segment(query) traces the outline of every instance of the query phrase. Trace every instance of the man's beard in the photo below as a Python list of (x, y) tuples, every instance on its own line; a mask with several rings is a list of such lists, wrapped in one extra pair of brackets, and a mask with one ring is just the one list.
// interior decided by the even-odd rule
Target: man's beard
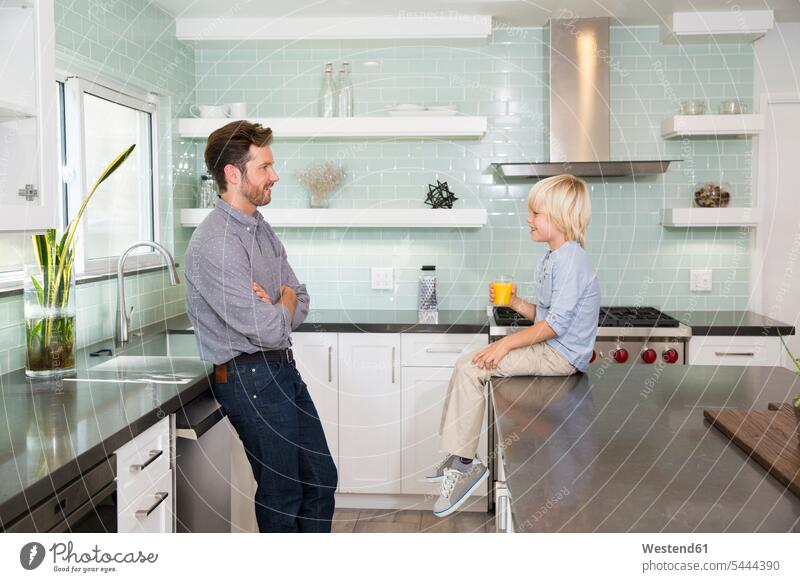
[(242, 195), (251, 203), (256, 206), (263, 206), (268, 204), (271, 200), (271, 194), (268, 194), (263, 187), (256, 186), (250, 182), (245, 172), (242, 180), (241, 191)]

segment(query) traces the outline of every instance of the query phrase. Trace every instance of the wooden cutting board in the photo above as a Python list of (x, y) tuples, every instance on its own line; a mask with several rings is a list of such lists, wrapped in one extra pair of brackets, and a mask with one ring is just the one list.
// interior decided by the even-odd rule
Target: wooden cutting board
[(704, 409), (704, 417), (796, 495), (800, 496), (800, 442), (797, 437), (798, 423), (793, 408), (790, 404), (784, 403), (773, 410), (766, 411), (737, 409)]

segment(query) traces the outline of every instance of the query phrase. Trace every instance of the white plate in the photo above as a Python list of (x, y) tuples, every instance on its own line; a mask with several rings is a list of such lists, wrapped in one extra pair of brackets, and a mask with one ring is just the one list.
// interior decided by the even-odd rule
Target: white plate
[(443, 116), (448, 117), (457, 115), (459, 111), (451, 110), (431, 110), (427, 109), (425, 110), (389, 110), (387, 115), (394, 117), (439, 117)]

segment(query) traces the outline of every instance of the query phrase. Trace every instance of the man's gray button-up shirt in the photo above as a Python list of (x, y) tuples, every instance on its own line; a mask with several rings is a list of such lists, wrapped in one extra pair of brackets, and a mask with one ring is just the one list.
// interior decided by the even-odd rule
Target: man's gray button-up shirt
[[(288, 262), (285, 248), (261, 214), (249, 215), (234, 208), (220, 198), (209, 215), (196, 229), (187, 248), (185, 259), (186, 300), (188, 315), (193, 324), (201, 358), (220, 365), (243, 353), (287, 348), (291, 345), (290, 333), (304, 321), (308, 313), (310, 301), (305, 285), (300, 284)], [(277, 303), (283, 285), (294, 288), (297, 296), (297, 306), (292, 321), (288, 309)], [(251, 288), (252, 281), (260, 284), (272, 300), (272, 304), (262, 301)]]

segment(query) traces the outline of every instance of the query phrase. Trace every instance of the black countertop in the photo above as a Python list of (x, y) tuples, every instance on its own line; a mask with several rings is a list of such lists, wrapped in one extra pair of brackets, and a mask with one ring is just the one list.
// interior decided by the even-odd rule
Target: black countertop
[[(312, 310), (307, 319), (296, 331), (301, 332), (335, 332), (350, 333), (357, 332), (380, 333), (488, 333), (489, 326), (494, 321), (482, 310), (440, 310), (438, 324), (417, 324), (418, 315), (416, 310), (343, 310)], [(764, 336), (793, 335), (796, 327), (749, 311), (678, 311), (664, 312), (692, 328), (692, 336)], [(191, 324), (185, 315), (173, 319), (175, 331), (187, 331)]]
[[(111, 340), (99, 342), (77, 352), (77, 374), (60, 380), (31, 380), (20, 370), (0, 376), (0, 415), (5, 425), (0, 431), (0, 525), (10, 522), (97, 463), (165, 416), (171, 414), (209, 389), (210, 365), (199, 360), (194, 336), (166, 334), (168, 323), (163, 322), (144, 328), (142, 337), (133, 336), (125, 351), (114, 350), (114, 355), (147, 356), (142, 362), (145, 368), (160, 373), (160, 380), (147, 380), (144, 373), (130, 368), (105, 371), (91, 370), (93, 366), (111, 360), (110, 356), (90, 357), (89, 353), (105, 347), (115, 348)], [(171, 381), (182, 382), (178, 384), (160, 383)]]
[(800, 376), (786, 369), (766, 367), (667, 366), (656, 370), (651, 366), (637, 365), (626, 367), (596, 367), (588, 375), (578, 374), (567, 378), (522, 377), (493, 380), (492, 396), (500, 442), (505, 444), (505, 467), (517, 532), (800, 532), (800, 500), (703, 419), (703, 408), (725, 407), (766, 409), (769, 402), (787, 402), (800, 391)]
[[(391, 333), (488, 333), (490, 319), (485, 311), (467, 310), (446, 310), (438, 311), (438, 323), (418, 323), (418, 312), (414, 310), (343, 310), (311, 310), (305, 322), (297, 328), (295, 332)], [(190, 333), (191, 323), (187, 315), (173, 318), (170, 329), (179, 332)]]
[(795, 335), (794, 325), (776, 321), (768, 317), (750, 311), (720, 310), (718, 311), (670, 311), (665, 313), (675, 318), (692, 329), (692, 336), (762, 336)]

